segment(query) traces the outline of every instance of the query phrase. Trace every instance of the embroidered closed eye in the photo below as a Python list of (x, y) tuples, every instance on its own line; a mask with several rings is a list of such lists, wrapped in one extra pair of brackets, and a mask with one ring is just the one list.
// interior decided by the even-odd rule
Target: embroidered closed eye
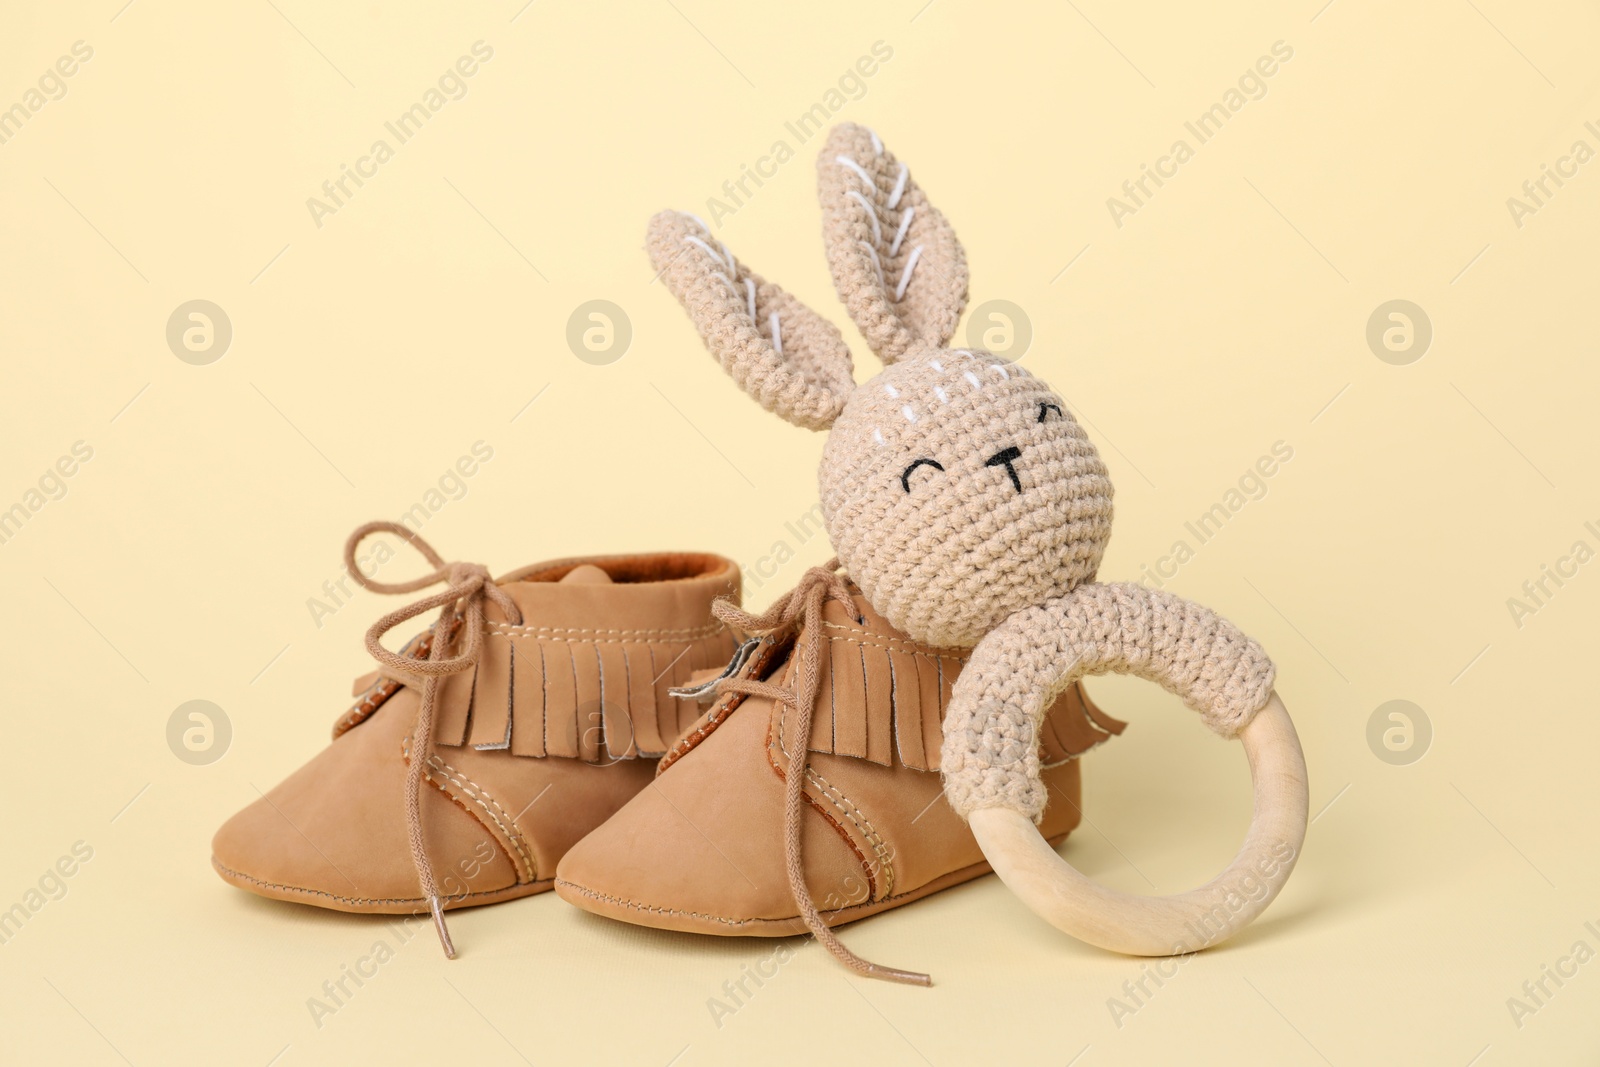
[(1063, 416), (1062, 408), (1058, 404), (1048, 401), (1044, 401), (1039, 404), (1037, 422), (1040, 423), (1046, 422), (1047, 412), (1053, 410), (1059, 418)]
[(909, 479), (913, 472), (922, 466), (929, 466), (940, 471), (945, 471), (941, 463), (929, 458), (919, 458), (907, 466), (903, 472), (901, 477), (903, 489), (908, 493), (910, 492)]

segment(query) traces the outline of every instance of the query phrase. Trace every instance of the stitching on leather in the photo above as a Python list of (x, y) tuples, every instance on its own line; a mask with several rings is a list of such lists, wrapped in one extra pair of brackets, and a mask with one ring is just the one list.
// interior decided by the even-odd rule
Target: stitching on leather
[[(694, 730), (682, 736), (663, 757), (663, 766), (658, 767), (658, 775), (683, 755), (690, 751), (715, 730), (738, 705), (743, 699), (727, 699), (707, 716), (706, 722)], [(743, 694), (735, 694), (741, 698)]]
[[(590, 898), (635, 910), (662, 915), (687, 917), (711, 921), (728, 926), (741, 926), (753, 924), (784, 924), (802, 921), (799, 915), (775, 919), (758, 917), (731, 918), (687, 910), (650, 905), (605, 893), (557, 877), (553, 884), (568, 888)], [(920, 886), (904, 893), (848, 905), (831, 911), (823, 910), (823, 915), (841, 915), (854, 909), (870, 908), (884, 910), (921, 892), (927, 886)], [(1049, 840), (1054, 843), (1067, 836), (1063, 834)]]
[(595, 901), (604, 901), (608, 904), (619, 904), (639, 912), (653, 912), (657, 915), (687, 915), (691, 918), (700, 918), (728, 926), (741, 926), (752, 921), (747, 918), (724, 918), (720, 915), (707, 915), (703, 912), (689, 912), (671, 907), (657, 907), (653, 904), (645, 904), (598, 891), (558, 877), (554, 885), (565, 886), (569, 889), (574, 889), (588, 897), (594, 897)]
[[(971, 654), (961, 655), (962, 650), (950, 649), (942, 649), (908, 640), (902, 640), (837, 623), (824, 621), (824, 628), (846, 634), (855, 635), (851, 638), (840, 638), (830, 636), (830, 640), (853, 640), (857, 638), (869, 638), (873, 640), (857, 640), (858, 644), (868, 644), (887, 650), (936, 658), (950, 658), (965, 663)], [(893, 642), (890, 644), (876, 644), (877, 641)]]
[[(892, 859), (883, 840), (863, 813), (844, 794), (811, 768), (808, 760), (806, 767), (807, 778), (815, 781), (827, 799), (861, 834), (872, 848), (885, 875), (884, 896), (888, 895), (895, 881)], [(791, 758), (784, 743), (789, 703), (780, 701), (781, 709), (776, 740), (779, 751), (786, 759)], [(867, 874), (869, 881), (875, 881), (869, 864)], [(852, 810), (860, 816), (859, 820), (851, 814)], [(808, 739), (802, 739), (802, 744), (808, 744)]]
[[(717, 729), (727, 716), (744, 702), (747, 694), (733, 693), (721, 698), (721, 703), (706, 714), (706, 722), (694, 730), (679, 737), (661, 758), (657, 771), (658, 777)], [(745, 676), (754, 677), (761, 674), (777, 653), (779, 646), (775, 644), (764, 644), (748, 660), (743, 671)]]
[[(865, 815), (845, 794), (807, 764), (807, 777), (818, 785), (841, 812), (848, 808), (846, 815), (867, 840), (880, 860), (885, 874), (884, 894), (888, 895), (893, 889), (895, 878), (887, 846)], [(851, 816), (848, 812), (854, 812), (860, 821)]]
[[(607, 643), (621, 643), (622, 638), (630, 636), (642, 636), (648, 638), (670, 637), (676, 640), (693, 640), (717, 636), (726, 632), (720, 623), (687, 628), (635, 629), (547, 627), (517, 626), (506, 623), (486, 620), (485, 626), (489, 632), (503, 636), (552, 635), (552, 639), (567, 641), (592, 641), (597, 639), (588, 635), (619, 635), (615, 637), (602, 639)], [(577, 635), (570, 637), (557, 637), (553, 635)]]
[[(537, 881), (535, 866), (526, 842), (515, 826), (514, 820), (497, 801), (481, 787), (434, 754), (429, 757), (428, 763), (430, 770), (428, 777), (433, 778), (432, 769), (439, 769), (449, 781), (457, 786), (477, 803), (499, 828), (515, 850), (520, 861), (519, 877), (525, 874), (527, 882)], [(401, 745), (403, 758), (409, 761), (409, 738), (404, 738)]]
[[(809, 793), (802, 784), (801, 797), (833, 829), (857, 860), (868, 882), (869, 899), (875, 899), (879, 893), (873, 865), (852, 836), (818, 799)], [(769, 714), (766, 729), (766, 742), (763, 749), (770, 766), (781, 781), (787, 782), (787, 774), (779, 759), (773, 753), (773, 734), (778, 725), (776, 716)]]
[[(234, 870), (212, 856), (212, 865), (218, 871), (260, 887), (285, 891), (309, 894), (348, 904), (408, 904), (425, 905), (429, 902), (422, 897), (390, 898), (348, 897), (300, 886), (271, 882)], [(464, 896), (448, 897), (450, 901), (468, 900), (479, 897), (497, 896), (510, 890), (540, 884), (533, 881), (495, 890), (475, 891)], [(553, 879), (547, 881), (549, 885), (555, 884)]]
[(361, 700), (336, 721), (334, 729), (335, 737), (363, 722), (368, 718), (401, 687), (399, 683), (392, 680), (380, 678), (363, 696)]
[(435, 755), (429, 759), (430, 766), (443, 772), (446, 778), (465, 792), (481, 806), (512, 843), (521, 862), (526, 881), (536, 881), (532, 858), (525, 842), (513, 824), (509, 824), (511, 817), (500, 805), (464, 776), (456, 777), (459, 772)]

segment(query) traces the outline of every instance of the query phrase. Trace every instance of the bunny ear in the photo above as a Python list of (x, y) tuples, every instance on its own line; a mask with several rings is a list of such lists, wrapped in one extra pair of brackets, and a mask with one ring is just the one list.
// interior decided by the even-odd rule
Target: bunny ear
[(650, 221), (646, 247), (659, 276), (687, 310), (708, 349), (739, 386), (767, 410), (796, 425), (813, 430), (826, 430), (836, 419), (854, 388), (851, 356), (839, 330), (787, 292), (745, 268), (697, 217), (682, 212), (662, 211)]
[(824, 215), (824, 236), (828, 261), (840, 299), (870, 345), (885, 363), (892, 363), (912, 350), (942, 347), (954, 332), (966, 301), (968, 276), (964, 252), (950, 224), (911, 179), (906, 164), (898, 162), (869, 128), (847, 123), (833, 128), (818, 159), (819, 195)]

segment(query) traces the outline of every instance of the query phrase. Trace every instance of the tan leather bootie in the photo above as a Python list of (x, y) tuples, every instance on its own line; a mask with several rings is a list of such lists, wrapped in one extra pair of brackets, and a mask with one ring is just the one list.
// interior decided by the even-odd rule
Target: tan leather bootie
[[(739, 596), (739, 570), (728, 558), (701, 554), (606, 556), (536, 564), (492, 581), (481, 565), (445, 563), (427, 544), (397, 524), (375, 523), (359, 529), (346, 547), (346, 563), (358, 582), (380, 592), (406, 592), (447, 581), (445, 590), (378, 620), (366, 641), (381, 670), (357, 681), (358, 702), (335, 723), (333, 744), (229, 821), (214, 836), (212, 864), (226, 882), (264, 896), (344, 911), (398, 914), (432, 910), (447, 952), (452, 953), (441, 911), (507, 900), (547, 890), (563, 853), (650, 782), (655, 764), (699, 709), (666, 695), (695, 670), (727, 662), (735, 642), (709, 610), (717, 596)], [(375, 583), (355, 566), (355, 547), (364, 536), (379, 532), (395, 534), (417, 547), (437, 570), (400, 586)], [(378, 642), (386, 631), (436, 607), (441, 617), (396, 655)]]
[[(893, 629), (854, 587), (838, 583), (820, 611), (822, 640), (816, 640), (799, 614), (808, 590), (829, 582), (819, 567), (764, 617), (742, 619), (751, 632), (770, 631), (710, 708), (663, 758), (656, 781), (566, 854), (555, 874), (557, 895), (590, 912), (645, 926), (718, 935), (784, 936), (807, 932), (801, 909), (813, 902), (829, 927), (873, 915), (989, 872), (971, 830), (944, 799), (940, 780), (941, 722), (968, 651), (920, 645)], [(1076, 756), (1123, 730), (1124, 724), (1102, 713), (1075, 684), (1062, 694), (1045, 719), (1037, 755), (1051, 796), (1040, 829), (1048, 841), (1059, 842), (1079, 823), (1080, 779)], [(787, 874), (785, 780), (795, 754), (804, 658), (815, 649), (814, 703), (799, 829), (805, 889), (811, 901), (799, 901)]]

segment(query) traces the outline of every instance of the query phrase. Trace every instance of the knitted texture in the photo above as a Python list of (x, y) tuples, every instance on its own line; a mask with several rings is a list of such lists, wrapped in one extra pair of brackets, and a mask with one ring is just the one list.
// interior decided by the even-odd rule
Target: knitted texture
[(1206, 608), (1170, 594), (1130, 583), (1084, 584), (1070, 594), (1018, 612), (979, 643), (956, 684), (946, 720), (942, 764), (947, 799), (962, 817), (982, 808), (1007, 807), (1040, 818), (1049, 799), (1039, 777), (1037, 730), (1044, 713), (1062, 689), (1084, 676), (1109, 672), (1135, 675), (1155, 682), (1182, 698), (1219, 735), (1232, 738), (1270, 698), (1276, 669), (1258, 644), (1225, 619)]
[[(887, 365), (917, 349), (941, 346), (954, 334), (967, 293), (968, 272), (964, 253), (953, 228), (910, 177), (908, 166), (897, 161), (870, 129), (847, 122), (833, 128), (817, 160), (819, 200), (822, 208), (824, 243), (838, 295), (869, 345)], [(911, 280), (901, 292), (899, 282), (911, 270)]]
[(825, 429), (835, 420), (854, 385), (851, 356), (838, 329), (779, 287), (747, 269), (695, 216), (665, 210), (651, 219), (646, 248), (661, 279), (687, 309), (706, 346), (737, 384), (769, 411), (807, 429)]
[[(970, 647), (1011, 613), (1059, 595), (1094, 576), (1111, 533), (1113, 487), (1099, 455), (1059, 396), (1025, 369), (985, 353), (946, 350), (917, 355), (891, 367), (852, 395), (825, 446), (819, 477), (825, 525), (842, 564), (877, 609), (897, 628), (919, 641), (941, 647)], [(1017, 455), (1007, 463), (994, 461), (1011, 450)], [(908, 472), (917, 460), (932, 460)]]

